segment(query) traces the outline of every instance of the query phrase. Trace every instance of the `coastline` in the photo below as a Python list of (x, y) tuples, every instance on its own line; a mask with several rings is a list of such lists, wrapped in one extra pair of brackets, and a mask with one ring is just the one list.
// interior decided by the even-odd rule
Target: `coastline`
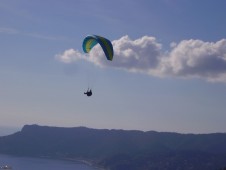
[(69, 158), (69, 159), (65, 159), (68, 160), (78, 162), (85, 164), (94, 168), (98, 170), (107, 170), (107, 169), (98, 165), (96, 165), (98, 164), (94, 162), (96, 161), (83, 159)]
[(48, 160), (47, 159), (51, 160), (68, 161), (74, 162), (79, 164), (83, 164), (91, 167), (95, 169), (96, 170), (110, 170), (103, 167), (98, 165), (95, 161), (95, 160), (80, 158), (69, 158), (57, 156), (36, 156), (32, 155), (34, 156), (29, 155), (31, 156), (25, 155), (20, 155), (8, 154), (0, 153), (0, 155), (13, 157), (17, 157), (34, 158), (44, 159)]
[(79, 163), (87, 165), (94, 168), (94, 169), (99, 170), (110, 170), (108, 169), (107, 169), (97, 164), (94, 160), (81, 158), (71, 158), (59, 157), (43, 156), (39, 156), (35, 158), (39, 158), (50, 159), (57, 160), (70, 161)]

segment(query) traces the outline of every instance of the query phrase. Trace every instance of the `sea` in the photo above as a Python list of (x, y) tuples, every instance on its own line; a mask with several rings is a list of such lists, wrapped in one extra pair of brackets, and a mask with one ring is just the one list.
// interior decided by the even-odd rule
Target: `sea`
[(71, 161), (57, 160), (53, 159), (41, 158), (21, 157), (12, 156), (8, 155), (4, 155), (0, 154), (0, 166), (4, 166), (7, 165), (12, 167), (12, 170), (98, 170), (95, 168), (90, 166), (79, 162)]

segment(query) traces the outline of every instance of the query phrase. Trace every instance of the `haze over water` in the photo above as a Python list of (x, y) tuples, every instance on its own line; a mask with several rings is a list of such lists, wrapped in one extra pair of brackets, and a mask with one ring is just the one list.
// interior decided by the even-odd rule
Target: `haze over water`
[(55, 170), (95, 170), (95, 168), (89, 166), (81, 163), (69, 161), (56, 160), (50, 159), (36, 158), (22, 157), (18, 157), (6, 155), (1, 155), (0, 153), (0, 166), (8, 165), (12, 166), (13, 170)]

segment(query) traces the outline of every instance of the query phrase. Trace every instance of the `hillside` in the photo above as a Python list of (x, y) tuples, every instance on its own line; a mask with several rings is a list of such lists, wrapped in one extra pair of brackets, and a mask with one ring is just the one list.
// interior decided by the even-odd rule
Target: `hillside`
[(218, 170), (226, 166), (226, 134), (222, 133), (208, 134), (185, 134), (161, 132), (150, 131), (146, 132), (140, 131), (136, 131), (97, 129), (92, 129), (84, 127), (67, 128), (30, 125), (25, 125), (20, 132), (8, 136), (0, 137), (0, 153), (27, 156), (41, 156), (57, 158), (93, 160), (91, 161), (97, 165), (114, 170), (129, 170), (152, 169), (156, 170), (165, 169), (170, 170), (179, 169), (184, 170), (188, 169), (193, 170)]

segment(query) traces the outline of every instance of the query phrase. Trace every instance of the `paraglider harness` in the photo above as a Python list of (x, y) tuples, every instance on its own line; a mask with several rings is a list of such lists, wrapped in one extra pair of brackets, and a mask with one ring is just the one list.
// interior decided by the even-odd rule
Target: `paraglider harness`
[(88, 97), (92, 96), (92, 90), (91, 89), (89, 90), (88, 88), (87, 92), (84, 92), (84, 95), (85, 93)]

